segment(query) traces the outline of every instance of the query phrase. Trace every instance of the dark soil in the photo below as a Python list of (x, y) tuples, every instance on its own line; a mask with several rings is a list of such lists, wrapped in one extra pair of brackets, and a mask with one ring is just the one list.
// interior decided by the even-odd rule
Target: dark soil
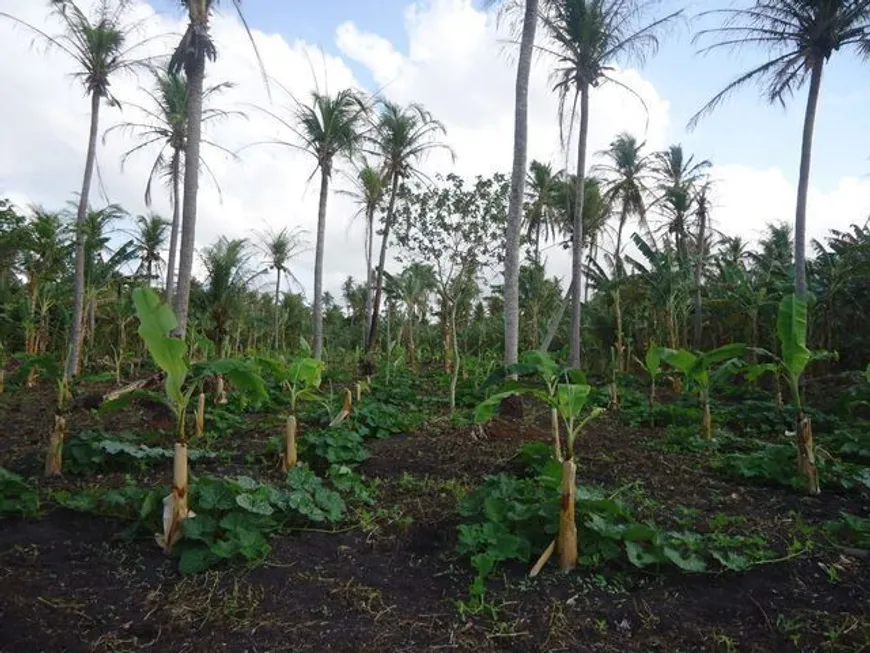
[[(124, 523), (56, 508), (37, 520), (0, 521), (0, 652), (53, 652), (199, 651), (290, 652), (545, 651), (655, 652), (870, 651), (870, 560), (821, 546), (778, 563), (763, 564), (743, 574), (655, 574), (624, 570), (579, 571), (567, 577), (556, 573), (554, 563), (534, 582), (518, 567), (493, 580), (488, 597), (495, 614), (464, 617), (455, 603), (466, 595), (471, 576), (468, 563), (455, 555), (458, 496), (488, 474), (511, 468), (518, 445), (530, 439), (549, 440), (542, 416), (527, 405), (522, 420), (500, 418), (485, 428), (455, 426), (446, 418), (435, 418), (415, 432), (367, 444), (372, 456), (360, 470), (381, 482), (381, 499), (377, 507), (362, 509), (336, 532), (312, 530), (274, 537), (267, 564), (250, 569), (237, 567), (181, 578), (173, 562), (148, 538), (130, 543), (112, 540)], [(840, 510), (868, 516), (867, 496), (826, 493), (819, 498), (802, 497), (786, 489), (738, 485), (713, 473), (704, 455), (663, 453), (651, 445), (664, 431), (626, 427), (606, 418), (589, 427), (578, 447), (578, 481), (622, 492), (645, 515), (667, 525), (680, 505), (695, 515), (694, 529), (717, 515), (744, 516), (747, 528), (765, 533), (772, 546), (786, 558), (791, 540), (801, 537), (802, 524), (835, 518)], [(0, 396), (4, 434), (0, 441), (0, 465), (27, 473), (36, 484), (51, 418), (52, 388), (41, 388)], [(227, 461), (191, 470), (195, 473), (241, 473), (265, 478), (275, 473), (260, 458), (268, 434), (253, 417), (244, 437), (220, 445), (240, 452)], [(148, 429), (154, 415), (139, 408), (103, 419), (81, 410), (70, 417), (70, 433), (101, 423), (106, 430)], [(142, 484), (165, 481), (169, 471), (154, 469), (133, 476)], [(52, 482), (69, 488), (95, 479), (67, 478)]]

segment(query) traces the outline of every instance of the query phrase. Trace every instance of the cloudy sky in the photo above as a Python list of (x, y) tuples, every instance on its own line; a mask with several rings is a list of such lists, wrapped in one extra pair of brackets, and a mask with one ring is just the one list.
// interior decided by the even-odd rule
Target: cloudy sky
[[(243, 7), (269, 75), (300, 99), (315, 86), (332, 91), (353, 85), (402, 103), (421, 102), (446, 125), (457, 162), (437, 154), (424, 163), (428, 173), (453, 171), (468, 175), (510, 171), (515, 47), (506, 26), (476, 0), (245, 0)], [(750, 88), (734, 97), (690, 134), (685, 122), (715, 91), (762, 56), (756, 52), (698, 56), (691, 36), (704, 22), (685, 21), (668, 32), (657, 55), (642, 68), (621, 70), (616, 74), (642, 96), (649, 112), (616, 85), (598, 88), (591, 97), (591, 152), (603, 149), (619, 131), (630, 131), (645, 139), (650, 149), (681, 142), (688, 151), (713, 162), (712, 177), (717, 181), (714, 227), (753, 240), (770, 220), (792, 222), (805, 89), (785, 108), (765, 105)], [(36, 202), (47, 208), (62, 208), (79, 188), (87, 138), (89, 104), (72, 73), (72, 64), (59, 51), (46, 51), (23, 29), (0, 19), (0, 88), (0, 194), (23, 206)], [(809, 210), (809, 237), (865, 220), (870, 211), (870, 69), (846, 52), (837, 54), (826, 69), (818, 117)], [(253, 238), (266, 228), (287, 226), (315, 231), (318, 178), (311, 180), (313, 160), (288, 148), (246, 148), (238, 161), (211, 150), (206, 157), (220, 183), (222, 195), (205, 179), (201, 188), (197, 243), (205, 246), (221, 235)], [(267, 94), (250, 44), (228, 1), (212, 24), (220, 58), (209, 70), (209, 83), (232, 82), (236, 86), (214, 101), (219, 108), (244, 111), (248, 116), (210, 125), (207, 137), (234, 151), (265, 138), (292, 138), (256, 107), (285, 113), (292, 100), (274, 86), (271, 99)], [(122, 204), (134, 215), (145, 211), (142, 192), (154, 154), (145, 151), (120, 167), (120, 156), (137, 142), (117, 131), (108, 136), (99, 151), (100, 186), (93, 196), (95, 206), (109, 200)], [(363, 275), (362, 225), (350, 200), (334, 193), (329, 204), (325, 270), (325, 288), (337, 294), (345, 277)], [(534, 65), (530, 104), (530, 157), (565, 165), (557, 121), (557, 105), (548, 80), (549, 61), (542, 55)], [(135, 39), (154, 37), (140, 52), (156, 55), (168, 51), (184, 27), (183, 17), (174, 0), (133, 0), (130, 19), (142, 22)], [(148, 103), (140, 87), (149, 85), (148, 76), (118, 78), (112, 89), (125, 108), (103, 107), (102, 128), (139, 118), (132, 105)], [(47, 1), (0, 0), (0, 9), (55, 35), (59, 26), (48, 18)], [(313, 247), (296, 261), (294, 272), (310, 295), (313, 265)], [(554, 275), (567, 273), (566, 254), (551, 249), (549, 266)], [(718, 7), (716, 0), (697, 0), (690, 11)], [(165, 194), (157, 193), (155, 209), (169, 216)], [(350, 187), (343, 175), (336, 175), (335, 188)], [(676, 1), (662, 0), (662, 12), (678, 7)]]

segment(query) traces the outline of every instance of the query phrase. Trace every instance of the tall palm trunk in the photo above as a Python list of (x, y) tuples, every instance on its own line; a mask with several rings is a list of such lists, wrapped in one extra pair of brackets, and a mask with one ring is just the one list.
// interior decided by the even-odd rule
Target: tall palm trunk
[(398, 187), (398, 174), (393, 174), (390, 199), (387, 212), (385, 218), (385, 222), (379, 258), (379, 263), (376, 276), (376, 284), (372, 310), (372, 314), (367, 353), (371, 353), (377, 341), (377, 326), (383, 288), (384, 271), (387, 251), (389, 234), (393, 217)]
[(373, 283), (372, 258), (373, 250), (374, 228), (373, 222), (375, 210), (373, 206), (367, 209), (366, 218), (366, 243), (365, 247), (366, 269), (365, 317), (363, 327), (363, 348), (367, 350), (369, 341), (369, 329), (371, 324), (373, 307), (372, 287)]
[(573, 229), (572, 256), (572, 272), (573, 282), (569, 362), (571, 366), (576, 368), (580, 366), (581, 358), (581, 312), (583, 265), (583, 211), (585, 190), (586, 160), (589, 120), (589, 84), (583, 83), (580, 88), (580, 125), (578, 141), (577, 169), (575, 191), (575, 211)]
[(525, 0), (525, 11), (515, 90), (515, 124), (513, 162), (506, 232), (506, 250), (504, 274), (504, 308), (505, 340), (504, 361), (505, 365), (515, 364), (518, 358), (519, 340), (519, 261), (520, 237), (526, 168), (528, 127), (528, 98), (530, 73), (537, 22), (538, 0)]
[(321, 167), (321, 184), (319, 201), (314, 279), (313, 324), (313, 358), (320, 360), (322, 356), (323, 340), (323, 303), (322, 296), (323, 274), (323, 263), (325, 239), (326, 216), (329, 180), (331, 171), (331, 166), (329, 162), (322, 162)]
[(615, 275), (616, 287), (613, 294), (614, 300), (614, 307), (616, 323), (616, 369), (620, 372), (624, 371), (625, 348), (624, 344), (623, 327), (623, 319), (621, 303), (621, 291), (620, 287), (622, 276), (621, 241), (624, 228), (628, 215), (627, 206), (623, 204), (617, 231), (615, 255)]
[(699, 220), (698, 245), (697, 243), (698, 254), (698, 259), (695, 266), (694, 277), (695, 288), (693, 324), (693, 349), (700, 351), (702, 343), (702, 331), (703, 325), (701, 289), (702, 273), (705, 251), (706, 211), (699, 210), (698, 214)]
[(70, 378), (78, 374), (82, 347), (85, 289), (85, 225), (87, 214), (89, 195), (95, 162), (99, 123), (100, 95), (96, 90), (91, 92), (91, 117), (89, 139), (82, 185), (77, 211), (76, 230), (75, 269), (73, 292), (73, 310), (70, 335), (68, 356), (66, 364), (66, 377)]
[[(177, 290), (175, 304), (178, 323), (176, 335), (185, 337), (188, 317), (193, 261), (195, 244), (200, 156), (203, 98), (203, 90), (205, 71), (205, 55), (203, 51), (199, 51), (188, 73), (187, 138), (185, 157), (183, 209), (182, 214), (182, 227)], [(207, 38), (207, 21), (192, 24), (202, 40)]]
[(824, 61), (819, 59), (813, 63), (802, 137), (800, 168), (795, 223), (794, 254), (795, 276), (795, 293), (799, 299), (806, 300), (807, 293), (805, 252), (807, 203), (810, 173), (813, 136)]
[(280, 333), (280, 301), (281, 267), (276, 267), (277, 275), (274, 302), (274, 336), (273, 340), (274, 344), (274, 348), (277, 352), (279, 349)]
[(171, 304), (174, 294), (174, 282), (178, 243), (178, 237), (181, 218), (181, 192), (180, 188), (181, 178), (181, 171), (180, 167), (181, 155), (180, 150), (174, 150), (171, 166), (172, 200), (173, 214), (171, 228), (165, 288), (166, 301)]

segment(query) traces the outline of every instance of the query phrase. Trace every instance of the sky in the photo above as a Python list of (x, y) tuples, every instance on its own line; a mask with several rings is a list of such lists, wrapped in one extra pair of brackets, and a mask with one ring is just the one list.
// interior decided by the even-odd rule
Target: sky
[[(315, 88), (332, 92), (353, 85), (400, 103), (420, 102), (447, 126), (447, 141), (456, 153), (455, 164), (444, 154), (435, 154), (422, 163), (425, 171), (468, 175), (509, 172), (511, 163), (516, 45), (507, 21), (475, 0), (243, 0), (243, 8), (269, 75), (300, 99)], [(752, 87), (737, 93), (690, 133), (685, 126), (690, 117), (727, 82), (764, 56), (755, 50), (698, 55), (693, 33), (716, 24), (712, 17), (696, 17), (699, 11), (730, 6), (741, 0), (696, 0), (664, 35), (658, 52), (641, 66), (629, 61), (613, 75), (642, 96), (645, 106), (614, 84), (594, 90), (591, 101), (590, 153), (604, 149), (619, 131), (633, 132), (653, 150), (678, 142), (699, 159), (710, 159), (715, 183), (713, 226), (722, 232), (754, 241), (771, 221), (793, 222), (805, 87), (785, 107), (768, 105)], [(213, 149), (204, 153), (222, 191), (203, 178), (196, 243), (201, 248), (222, 235), (256, 240), (262, 231), (287, 227), (308, 230), (310, 247), (293, 264), (292, 270), (309, 298), (313, 282), (313, 237), (316, 225), (318, 183), (311, 158), (290, 148), (247, 146), (264, 140), (293, 138), (260, 108), (286, 116), (293, 100), (275, 84), (267, 94), (250, 41), (227, 1), (212, 23), (220, 58), (209, 69), (209, 83), (232, 82), (235, 86), (215, 99), (215, 106), (248, 115), (209, 124), (206, 137), (233, 151), (243, 150), (236, 161)], [(37, 203), (49, 209), (63, 208), (79, 189), (86, 149), (89, 104), (65, 55), (36, 44), (27, 30), (0, 19), (0, 62), (0, 86), (6, 90), (0, 109), (0, 191), (22, 207)], [(812, 239), (866, 220), (870, 209), (870, 68), (848, 52), (839, 52), (825, 69), (817, 120), (809, 208), (808, 234)], [(99, 182), (91, 203), (118, 202), (134, 215), (145, 212), (143, 192), (154, 153), (144, 151), (120, 165), (121, 156), (137, 142), (118, 130), (99, 143)], [(350, 198), (334, 192), (329, 198), (324, 287), (337, 296), (346, 276), (364, 276), (363, 227)], [(557, 103), (547, 75), (553, 62), (541, 53), (533, 66), (530, 96), (529, 157), (566, 165), (557, 119)], [(169, 51), (184, 27), (183, 15), (174, 0), (132, 0), (131, 20), (141, 21), (136, 37), (149, 40), (139, 52), (156, 56)], [(141, 119), (134, 106), (147, 103), (148, 75), (119, 78), (111, 87), (123, 108), (102, 107), (101, 132), (120, 122)], [(55, 35), (59, 26), (48, 17), (47, 3), (34, 0), (0, 0), (0, 9)], [(547, 251), (549, 272), (565, 278), (569, 269), (568, 254), (555, 247)], [(154, 210), (170, 216), (167, 193), (156, 191)], [(346, 164), (333, 180), (334, 189), (349, 189)], [(686, 4), (663, 0), (654, 16), (678, 9)]]

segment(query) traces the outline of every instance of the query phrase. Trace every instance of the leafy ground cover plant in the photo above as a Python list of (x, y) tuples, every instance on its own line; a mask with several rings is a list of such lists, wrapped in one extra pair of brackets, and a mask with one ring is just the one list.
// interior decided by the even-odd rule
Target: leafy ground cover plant
[(0, 466), (0, 518), (11, 516), (32, 517), (38, 513), (40, 505), (38, 492), (29, 486), (22, 477)]
[[(715, 468), (733, 477), (786, 486), (798, 489), (805, 485), (806, 479), (796, 466), (797, 451), (793, 445), (785, 444), (763, 443), (759, 442), (759, 449), (746, 453), (734, 453), (723, 456), (720, 460), (714, 461)], [(870, 488), (870, 467), (846, 462), (828, 456), (819, 458), (816, 462), (819, 469), (825, 472), (826, 482), (832, 487), (848, 491), (857, 488)]]
[(239, 559), (248, 562), (262, 561), (270, 551), (269, 535), (289, 526), (303, 526), (308, 523), (335, 523), (341, 520), (345, 511), (345, 505), (340, 495), (323, 484), (322, 480), (303, 464), (298, 464), (288, 474), (285, 486), (279, 487), (260, 483), (248, 477), (239, 477), (234, 479), (204, 478), (191, 485), (191, 504), (197, 513), (183, 522), (184, 538), (178, 545), (180, 571), (184, 574), (198, 573), (224, 561)]
[[(579, 486), (576, 495), (576, 523), (584, 545), (578, 563), (584, 566), (594, 567), (604, 564), (625, 563), (638, 568), (672, 567), (694, 573), (721, 569), (740, 571), (773, 557), (765, 539), (757, 535), (733, 534), (716, 529), (704, 534), (687, 531), (663, 530), (653, 523), (639, 521), (630, 506), (616, 498), (619, 492), (609, 494), (601, 489)], [(484, 605), (486, 579), (499, 564), (511, 561), (526, 563), (531, 561), (533, 551), (537, 550), (561, 528), (557, 516), (560, 499), (555, 491), (561, 487), (561, 466), (550, 458), (545, 460), (540, 447), (525, 447), (519, 457), (531, 466), (526, 476), (503, 474), (490, 477), (461, 501), (459, 509), (463, 522), (459, 527), (458, 552), (469, 557), (477, 574), (471, 586), (472, 606)]]
[[(158, 461), (165, 461), (174, 457), (174, 450), (164, 447), (150, 446), (141, 442), (141, 437), (129, 432), (108, 434), (98, 430), (82, 431), (66, 440), (64, 446), (65, 467), (67, 471), (76, 474), (91, 474), (101, 471), (125, 471), (133, 469), (141, 469)], [(188, 460), (194, 460), (217, 457), (216, 453), (197, 450), (188, 450)]]

